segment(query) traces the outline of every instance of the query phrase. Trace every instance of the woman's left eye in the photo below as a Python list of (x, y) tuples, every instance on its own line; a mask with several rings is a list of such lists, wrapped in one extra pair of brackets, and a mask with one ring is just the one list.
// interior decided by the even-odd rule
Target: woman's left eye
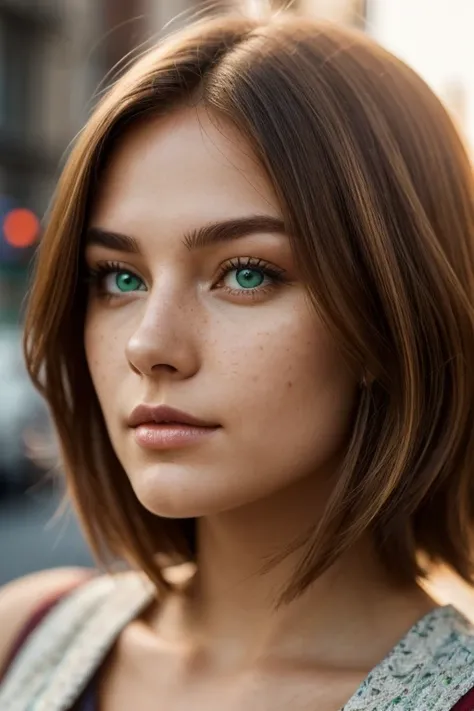
[(223, 266), (218, 285), (223, 287), (232, 293), (237, 293), (262, 291), (273, 286), (278, 282), (283, 281), (283, 271), (259, 260), (255, 260), (256, 263), (249, 259), (246, 264), (240, 260), (236, 262), (231, 262)]

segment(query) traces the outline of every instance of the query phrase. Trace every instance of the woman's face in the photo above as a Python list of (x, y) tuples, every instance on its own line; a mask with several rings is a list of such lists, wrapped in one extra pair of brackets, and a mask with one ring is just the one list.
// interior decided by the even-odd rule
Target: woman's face
[[(263, 499), (307, 477), (329, 474), (345, 446), (357, 385), (328, 332), (310, 306), (290, 249), (290, 241), (280, 225), (281, 213), (273, 188), (244, 140), (234, 128), (210, 119), (204, 110), (184, 110), (164, 119), (154, 120), (133, 129), (116, 150), (103, 177), (89, 226), (85, 253), (91, 279), (85, 331), (87, 361), (113, 446), (141, 503), (152, 512), (165, 517), (193, 517), (221, 512)], [(178, 409), (182, 415), (165, 411), (160, 406)], [(141, 404), (151, 407), (136, 411)]]

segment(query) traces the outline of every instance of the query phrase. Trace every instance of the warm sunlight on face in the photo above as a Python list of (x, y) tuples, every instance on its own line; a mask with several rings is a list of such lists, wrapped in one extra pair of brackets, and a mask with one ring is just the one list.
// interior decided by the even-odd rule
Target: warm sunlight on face
[[(209, 118), (204, 111), (189, 110), (135, 127), (119, 146), (105, 173), (92, 217), (85, 253), (91, 288), (84, 336), (89, 367), (115, 451), (144, 507), (159, 515), (175, 517), (199, 516), (224, 511), (262, 499), (311, 474), (317, 482), (332, 469), (345, 443), (357, 385), (328, 334), (311, 309), (297, 272), (273, 188), (240, 135), (232, 128)], [(165, 411), (158, 406), (173, 408), (181, 413)]]

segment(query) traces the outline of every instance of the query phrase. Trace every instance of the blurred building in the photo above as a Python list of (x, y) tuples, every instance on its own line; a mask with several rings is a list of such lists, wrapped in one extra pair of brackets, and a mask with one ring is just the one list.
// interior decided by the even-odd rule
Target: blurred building
[(39, 222), (51, 196), (60, 163), (69, 142), (85, 121), (93, 92), (103, 73), (103, 59), (99, 50), (94, 51), (102, 30), (101, 4), (92, 0), (0, 0), (0, 216), (2, 228), (0, 232), (0, 324), (18, 320), (18, 311), (24, 292), (27, 266), (31, 259), (34, 241), (39, 229)]
[(367, 30), (380, 42), (415, 69), (448, 106), (465, 138), (468, 149), (474, 152), (474, 2), (470, 0), (451, 0), (449, 7), (445, 0), (367, 0)]

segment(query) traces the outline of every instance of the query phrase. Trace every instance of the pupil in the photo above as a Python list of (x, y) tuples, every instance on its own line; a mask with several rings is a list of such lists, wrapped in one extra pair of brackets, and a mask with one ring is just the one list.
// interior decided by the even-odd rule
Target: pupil
[(248, 288), (254, 288), (260, 286), (264, 280), (264, 276), (261, 272), (254, 269), (242, 269), (237, 271), (236, 278), (240, 286)]

